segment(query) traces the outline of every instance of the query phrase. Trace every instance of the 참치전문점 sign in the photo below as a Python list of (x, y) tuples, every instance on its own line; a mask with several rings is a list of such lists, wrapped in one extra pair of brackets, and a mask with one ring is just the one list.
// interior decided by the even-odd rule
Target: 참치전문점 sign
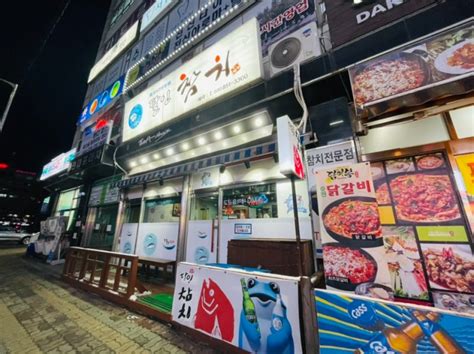
[(247, 272), (234, 269), (223, 269), (186, 263), (179, 263), (177, 273), (172, 314), (173, 321), (250, 352), (259, 353), (302, 353), (298, 297), (298, 278), (283, 276), (278, 276), (257, 272)]

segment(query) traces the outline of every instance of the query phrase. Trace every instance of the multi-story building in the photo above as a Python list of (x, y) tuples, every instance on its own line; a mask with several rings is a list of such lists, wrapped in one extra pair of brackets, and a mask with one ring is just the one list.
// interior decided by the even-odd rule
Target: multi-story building
[[(295, 183), (300, 239), (311, 241), (314, 258), (320, 258), (325, 247), (365, 248), (374, 262), (382, 261), (375, 246), (354, 242), (368, 233), (341, 235), (319, 220), (328, 210), (317, 210), (322, 186), (316, 183), (316, 172), (339, 163), (371, 162), (373, 183), (379, 203), (380, 222), (390, 249), (409, 252), (410, 275), (400, 273), (402, 259), (391, 258), (389, 283), (399, 298), (411, 301), (437, 302), (443, 291), (458, 291), (433, 280), (432, 269), (423, 262), (429, 253), (441, 252), (446, 242), (454, 253), (472, 255), (473, 197), (472, 177), (473, 153), (473, 8), (471, 0), (435, 1), (261, 0), (179, 0), (113, 0), (94, 67), (90, 71), (83, 112), (78, 112), (77, 129), (72, 147), (76, 156), (66, 164), (67, 156), (60, 156), (56, 170), (43, 172), (45, 181), (58, 192), (52, 214), (70, 216), (70, 231), (82, 246), (139, 254), (139, 256), (199, 263), (227, 263), (231, 239), (295, 239), (295, 206), (290, 179), (280, 173), (276, 119), (287, 115), (298, 127), (307, 158), (306, 178)], [(348, 277), (338, 270), (326, 276), (333, 288), (347, 290)], [(422, 194), (440, 194), (434, 201), (420, 200)], [(378, 283), (381, 272), (369, 276), (370, 281)], [(402, 284), (409, 279), (418, 279), (413, 287)], [(409, 188), (412, 183), (421, 187), (417, 192)], [(325, 268), (335, 269), (329, 258)], [(342, 194), (355, 195), (352, 187)], [(381, 241), (378, 252), (385, 252)]]

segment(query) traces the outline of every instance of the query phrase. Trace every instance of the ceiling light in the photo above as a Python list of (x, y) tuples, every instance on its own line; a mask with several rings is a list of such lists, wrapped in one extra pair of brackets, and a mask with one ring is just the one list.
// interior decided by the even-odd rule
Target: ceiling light
[(184, 150), (188, 150), (190, 147), (189, 143), (186, 142), (182, 144), (182, 149)]
[(142, 164), (146, 164), (148, 162), (148, 158), (147, 157), (143, 157), (140, 159), (140, 163)]
[(223, 135), (222, 132), (219, 131), (215, 133), (214, 136), (215, 139), (218, 140), (222, 139)]
[(237, 134), (241, 132), (241, 127), (238, 125), (237, 125), (233, 127), (233, 131), (236, 135)]
[(199, 145), (204, 145), (206, 143), (206, 139), (204, 137), (200, 137), (199, 139), (198, 137), (198, 141), (197, 139)]
[(169, 148), (166, 150), (166, 154), (169, 156), (170, 156), (174, 153), (174, 149), (173, 148)]
[(156, 160), (160, 158), (160, 155), (158, 153), (154, 153), (156, 154), (153, 154), (153, 158)]
[(262, 118), (261, 117), (257, 117), (259, 118), (256, 118), (254, 123), (256, 127), (260, 127), (262, 126), (264, 122)]
[(345, 122), (342, 120), (335, 120), (337, 121), (333, 121), (329, 123), (330, 126), (334, 126), (339, 125)]
[(137, 165), (136, 161), (131, 161), (129, 164), (131, 168), (138, 166)]

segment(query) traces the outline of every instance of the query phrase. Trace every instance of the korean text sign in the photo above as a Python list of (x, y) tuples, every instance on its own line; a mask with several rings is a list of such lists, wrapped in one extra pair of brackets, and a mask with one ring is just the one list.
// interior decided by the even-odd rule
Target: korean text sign
[(123, 128), (123, 141), (129, 140), (145, 132), (194, 109), (252, 83), (262, 78), (262, 70), (260, 44), (257, 21), (254, 19), (247, 22), (231, 33), (153, 85), (125, 104)]
[(317, 195), (321, 226), (321, 236), (323, 244), (323, 258), (325, 270), (326, 281), (329, 286), (341, 290), (358, 292), (367, 283), (376, 283), (386, 286), (390, 283), (387, 263), (384, 259), (384, 253), (382, 231), (378, 208), (369, 163), (357, 163), (359, 164), (344, 165), (316, 171), (316, 177)]
[(196, 330), (250, 352), (263, 353), (302, 353), (298, 300), (298, 278), (291, 277), (270, 275), (258, 272), (246, 272), (235, 269), (224, 269), (180, 262), (178, 266), (172, 313), (173, 321)]
[(333, 353), (446, 353), (474, 353), (474, 343), (471, 338), (474, 334), (474, 317), (451, 311), (443, 311), (430, 307), (396, 303), (316, 289), (315, 294), (318, 322), (320, 353), (324, 354)]

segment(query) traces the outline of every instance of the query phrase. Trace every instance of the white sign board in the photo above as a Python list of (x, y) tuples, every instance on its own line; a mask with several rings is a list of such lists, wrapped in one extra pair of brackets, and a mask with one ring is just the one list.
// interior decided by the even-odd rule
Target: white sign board
[(186, 248), (186, 261), (199, 264), (215, 263), (217, 254), (216, 244), (217, 238), (217, 230), (213, 230), (212, 224), (214, 220), (193, 220), (188, 222)]
[(172, 312), (173, 321), (244, 350), (253, 353), (301, 353), (302, 349), (300, 324), (298, 278), (272, 275), (258, 272), (247, 272), (234, 269), (223, 269), (186, 263), (179, 263), (177, 273)]
[(137, 237), (138, 223), (126, 223), (122, 225), (122, 229), (120, 237), (119, 252), (129, 254), (134, 254), (136, 245)]
[(40, 178), (41, 181), (67, 170), (71, 165), (71, 163), (74, 159), (76, 154), (76, 150), (75, 148), (71, 150), (56, 157), (50, 162), (44, 166)]
[(257, 21), (254, 19), (247, 22), (231, 33), (186, 63), (145, 90), (125, 104), (123, 126), (123, 141), (129, 140), (149, 130), (201, 106), (245, 87), (262, 78), (262, 69), (259, 30)]
[(160, 16), (166, 13), (166, 10), (170, 9), (174, 5), (172, 0), (157, 0), (142, 16), (140, 28), (140, 32), (144, 31), (153, 21), (158, 20)]
[(305, 179), (303, 160), (299, 142), (297, 129), (289, 117), (287, 115), (277, 118), (277, 127), (278, 149), (280, 173), (286, 176), (290, 176), (293, 175), (301, 179)]
[(138, 233), (136, 250), (135, 254), (141, 257), (176, 261), (177, 242), (179, 226), (178, 222), (164, 222), (160, 223), (141, 223), (139, 229)]
[(214, 167), (197, 171), (197, 172), (193, 173), (192, 178), (192, 190), (198, 190), (208, 188), (218, 188), (219, 184), (220, 175), (219, 166)]
[(103, 71), (106, 67), (132, 43), (136, 38), (138, 30), (138, 21), (133, 25), (131, 26), (112, 48), (109, 49), (102, 57), (92, 68), (89, 75), (88, 80), (88, 84), (97, 77), (99, 73)]

